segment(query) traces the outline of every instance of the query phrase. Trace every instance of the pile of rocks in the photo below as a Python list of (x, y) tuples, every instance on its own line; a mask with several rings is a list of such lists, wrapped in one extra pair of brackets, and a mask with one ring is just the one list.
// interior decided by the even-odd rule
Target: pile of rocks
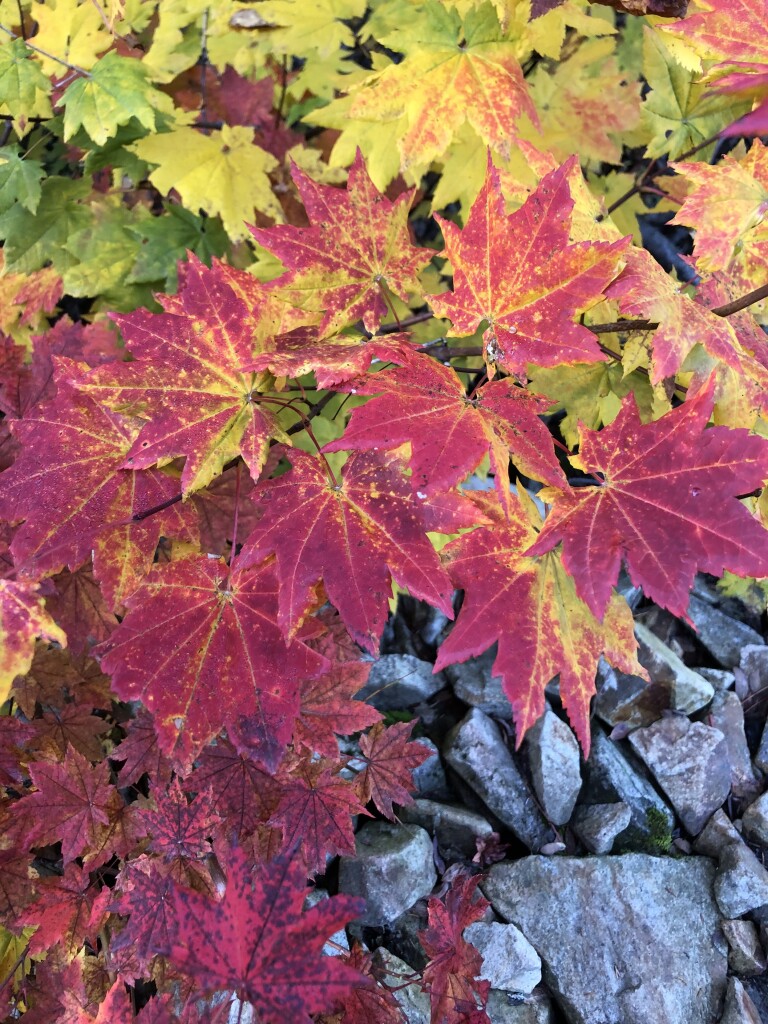
[(641, 1024), (652, 1021), (686, 1024), (754, 1024), (767, 1019), (768, 873), (763, 864), (768, 848), (768, 746), (768, 649), (757, 617), (701, 580), (689, 608), (697, 633), (655, 608), (636, 613), (640, 660), (649, 673), (651, 685), (600, 664), (590, 757), (586, 763), (559, 704), (556, 685), (549, 688), (547, 711), (515, 752), (511, 707), (492, 671), (493, 652), (434, 676), (422, 634), (397, 623), (395, 649), (377, 662), (366, 693), (381, 710), (409, 709), (419, 714), (434, 755), (415, 772), (415, 803), (400, 810), (400, 823), (366, 821), (358, 830), (356, 856), (340, 858), (339, 890), (366, 897), (367, 913), (350, 929), (396, 978), (397, 996), (409, 1022), (429, 1022), (429, 1001), (416, 984), (402, 988), (402, 976), (425, 965), (417, 934), (426, 922), (426, 900), (441, 875), (461, 863), (487, 867), (482, 889), (492, 908), (465, 935), (483, 955), (483, 975), (493, 986), (487, 1012), (495, 1024)]

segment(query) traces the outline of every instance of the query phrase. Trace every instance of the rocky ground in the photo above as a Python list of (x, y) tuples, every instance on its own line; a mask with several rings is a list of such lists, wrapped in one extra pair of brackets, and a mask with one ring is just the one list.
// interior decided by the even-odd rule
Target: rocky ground
[[(437, 882), (469, 863), (482, 866), (487, 875), (481, 887), (492, 908), (467, 934), (484, 956), (484, 971), (492, 986), (489, 1014), (494, 1024), (752, 1024), (768, 1020), (768, 873), (764, 865), (768, 849), (768, 659), (765, 617), (700, 577), (689, 611), (697, 632), (660, 610), (639, 604), (640, 595), (627, 586), (624, 594), (634, 603), (641, 659), (652, 685), (600, 665), (590, 758), (585, 764), (552, 685), (547, 712), (515, 754), (510, 705), (490, 672), (494, 653), (434, 676), (431, 665), (445, 622), (414, 602), (405, 601), (390, 626), (382, 658), (375, 664), (365, 693), (380, 711), (415, 713), (435, 755), (416, 772), (416, 802), (400, 811), (400, 824), (366, 820), (357, 831), (357, 856), (342, 858), (330, 886), (367, 897), (367, 916), (350, 928), (396, 976), (425, 965), (417, 934), (426, 922), (426, 898)], [(397, 992), (410, 1022), (429, 1024), (429, 1002), (415, 985)]]

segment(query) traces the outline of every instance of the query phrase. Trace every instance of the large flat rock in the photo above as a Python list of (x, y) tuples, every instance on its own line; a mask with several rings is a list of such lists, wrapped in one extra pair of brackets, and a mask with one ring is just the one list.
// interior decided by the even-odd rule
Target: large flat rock
[(542, 958), (544, 979), (563, 1011), (569, 1024), (647, 1024), (651, 1022), (682, 1024), (716, 1024), (722, 1010), (726, 984), (727, 957), (721, 945), (714, 940), (721, 918), (713, 895), (714, 865), (708, 858), (689, 857), (681, 861), (638, 854), (582, 858), (532, 856), (513, 862), (495, 864), (482, 888), (498, 914), (521, 930)]

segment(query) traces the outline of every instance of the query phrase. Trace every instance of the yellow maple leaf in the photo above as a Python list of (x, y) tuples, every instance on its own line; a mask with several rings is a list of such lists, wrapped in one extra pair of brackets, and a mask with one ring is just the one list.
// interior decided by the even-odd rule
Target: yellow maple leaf
[(282, 209), (272, 190), (268, 174), (278, 166), (276, 159), (253, 142), (253, 130), (246, 127), (225, 125), (217, 134), (205, 135), (192, 127), (180, 127), (170, 132), (149, 136), (128, 147), (147, 163), (159, 165), (149, 175), (150, 181), (165, 195), (173, 188), (178, 192), (185, 207), (193, 211), (200, 209), (211, 215), (219, 215), (230, 238), (237, 241), (248, 237), (246, 222), (253, 221), (255, 209), (279, 222), (283, 220)]
[(81, 69), (90, 70), (99, 58), (112, 44), (112, 38), (95, 6), (91, 3), (81, 3), (77, 0), (48, 0), (44, 3), (33, 3), (30, 16), (37, 22), (38, 30), (34, 38), (34, 45), (38, 48), (37, 57), (44, 72), (48, 75), (60, 78), (64, 70), (62, 64), (52, 58), (58, 58)]

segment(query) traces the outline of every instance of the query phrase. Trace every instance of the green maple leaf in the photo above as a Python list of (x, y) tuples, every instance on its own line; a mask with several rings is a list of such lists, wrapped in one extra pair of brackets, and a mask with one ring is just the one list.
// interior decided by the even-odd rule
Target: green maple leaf
[(0, 47), (0, 114), (8, 112), (15, 120), (35, 117), (51, 117), (51, 108), (49, 98), (51, 84), (36, 62), (30, 59), (33, 55), (23, 40), (15, 39)]
[(41, 196), (40, 180), (45, 173), (39, 161), (23, 158), (15, 146), (0, 148), (0, 212), (4, 212), (19, 203), (32, 214), (36, 212)]
[(112, 50), (96, 63), (88, 77), (77, 78), (66, 90), (61, 100), (64, 109), (64, 141), (69, 140), (81, 126), (97, 145), (102, 145), (116, 134), (117, 128), (135, 118), (149, 131), (155, 131), (157, 110), (170, 111), (170, 100), (152, 86), (148, 79), (146, 70), (137, 59), (121, 57)]
[(40, 201), (34, 214), (19, 203), (0, 216), (0, 238), (4, 239), (5, 272), (27, 273), (40, 269), (50, 260), (59, 271), (69, 268), (76, 260), (64, 247), (71, 234), (90, 225), (92, 213), (83, 202), (92, 191), (89, 181), (50, 177), (42, 183)]

